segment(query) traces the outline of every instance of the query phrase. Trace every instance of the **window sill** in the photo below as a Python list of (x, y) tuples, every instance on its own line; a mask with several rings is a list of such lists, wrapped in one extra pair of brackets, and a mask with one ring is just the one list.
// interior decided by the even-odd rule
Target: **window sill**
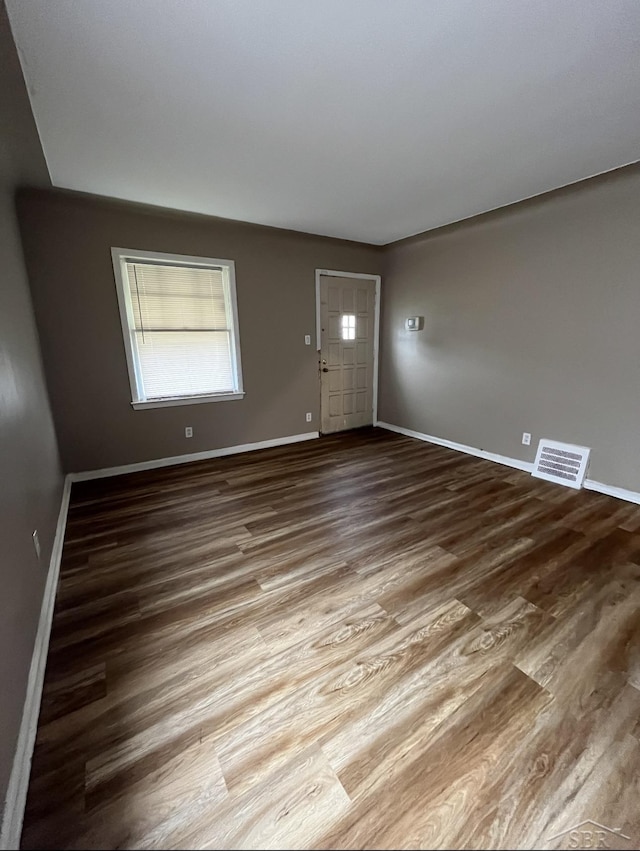
[(141, 410), (155, 408), (174, 406), (180, 406), (221, 401), (239, 400), (244, 398), (245, 393), (242, 391), (238, 392), (225, 393), (197, 396), (171, 397), (173, 398), (147, 400), (141, 401), (132, 401), (131, 404), (134, 410)]

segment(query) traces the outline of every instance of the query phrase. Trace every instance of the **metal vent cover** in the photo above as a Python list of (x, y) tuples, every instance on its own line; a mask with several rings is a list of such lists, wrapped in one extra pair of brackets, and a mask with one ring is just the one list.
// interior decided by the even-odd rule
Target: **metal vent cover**
[(577, 489), (581, 488), (586, 473), (591, 449), (587, 447), (568, 444), (542, 438), (539, 443), (532, 475), (536, 477), (562, 484)]

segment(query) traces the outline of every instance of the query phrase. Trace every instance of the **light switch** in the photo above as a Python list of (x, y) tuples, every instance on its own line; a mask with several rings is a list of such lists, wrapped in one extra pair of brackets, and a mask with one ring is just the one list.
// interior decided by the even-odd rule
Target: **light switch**
[(305, 335), (304, 341), (305, 339), (305, 345), (311, 345), (311, 336), (309, 335)]
[(422, 323), (422, 317), (417, 316), (406, 318), (405, 323), (405, 329), (408, 331), (416, 331), (420, 330)]

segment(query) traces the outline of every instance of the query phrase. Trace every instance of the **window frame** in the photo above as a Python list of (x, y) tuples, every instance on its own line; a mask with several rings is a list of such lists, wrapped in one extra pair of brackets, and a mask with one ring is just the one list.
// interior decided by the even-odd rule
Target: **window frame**
[[(235, 274), (235, 262), (230, 260), (112, 247), (111, 252), (131, 395), (131, 406), (136, 410), (223, 401), (238, 400), (244, 398)], [(230, 329), (232, 372), (234, 379), (234, 390), (220, 393), (184, 395), (152, 399), (145, 398), (142, 392), (143, 383), (139, 363), (132, 339), (134, 326), (130, 287), (125, 266), (127, 262), (160, 262), (165, 265), (203, 267), (220, 267), (224, 268), (225, 300), (228, 294), (228, 310), (232, 324)]]

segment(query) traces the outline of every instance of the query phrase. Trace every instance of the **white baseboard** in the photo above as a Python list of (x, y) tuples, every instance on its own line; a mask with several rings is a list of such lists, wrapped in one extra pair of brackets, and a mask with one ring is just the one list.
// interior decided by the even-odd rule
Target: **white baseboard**
[(194, 453), (169, 457), (114, 467), (69, 474), (72, 482), (77, 482), (125, 474), (220, 457), (301, 442), (318, 438), (320, 433), (316, 431), (251, 443), (238, 445)]
[(636, 504), (640, 504), (640, 493), (615, 486), (609, 485), (590, 479), (585, 479), (582, 486), (586, 489), (591, 490)]
[[(68, 512), (71, 484), (75, 482), (202, 460), (295, 443), (318, 438), (318, 431), (269, 440), (123, 466), (66, 475), (61, 503), (29, 674), (24, 708), (13, 765), (8, 787), (0, 836), (0, 851), (12, 851), (19, 846), (29, 781), (31, 762), (35, 741), (59, 574)], [(376, 426), (404, 435), (527, 472), (531, 472), (534, 464), (376, 420)], [(640, 505), (640, 493), (595, 481), (586, 478), (584, 488)]]
[(66, 475), (56, 530), (43, 597), (40, 616), (29, 674), (25, 701), (13, 764), (8, 786), (0, 835), (0, 849), (18, 849), (20, 840), (30, 774), (31, 764), (37, 729), (52, 622), (66, 526), (71, 486), (71, 479)]
[[(402, 427), (378, 421), (377, 426), (397, 433), (430, 443), (438, 445), (498, 463), (530, 473), (534, 464), (510, 457), (493, 453)], [(607, 495), (633, 503), (640, 504), (640, 493), (615, 486), (609, 485), (588, 478), (583, 481), (583, 488)]]
[(37, 729), (61, 559), (68, 512), (71, 486), (74, 482), (169, 466), (295, 443), (319, 438), (317, 431), (252, 443), (99, 470), (68, 474), (65, 478), (61, 503), (45, 588), (29, 674), (25, 701), (15, 754), (7, 791), (0, 834), (0, 851), (12, 851), (19, 848), (30, 774), (31, 764)]
[(480, 449), (419, 432), (413, 430), (379, 421), (377, 425), (382, 428), (426, 442), (438, 445), (501, 464), (527, 472), (531, 472), (533, 468), (532, 463), (509, 457), (493, 453)]
[(30, 774), (31, 764), (37, 729), (61, 561), (69, 504), (71, 486), (73, 482), (118, 475), (133, 472), (180, 464), (295, 443), (318, 438), (320, 432), (311, 432), (301, 434), (185, 455), (166, 458), (117, 467), (79, 473), (68, 474), (65, 478), (61, 503), (45, 588), (29, 674), (23, 714), (11, 773), (8, 786), (0, 835), (0, 851), (12, 851), (19, 848)]

